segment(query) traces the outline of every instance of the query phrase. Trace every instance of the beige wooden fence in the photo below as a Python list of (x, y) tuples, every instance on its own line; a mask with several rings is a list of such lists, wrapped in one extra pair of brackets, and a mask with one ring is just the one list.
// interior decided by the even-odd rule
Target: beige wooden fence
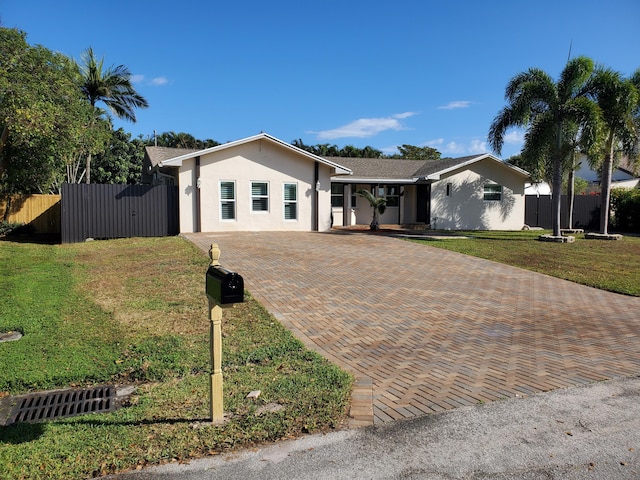
[(5, 220), (11, 223), (20, 223), (32, 225), (35, 229), (36, 233), (49, 234), (60, 234), (61, 230), (61, 212), (60, 195), (42, 195), (35, 194), (31, 195), (14, 195), (9, 198), (4, 198), (0, 199), (0, 220)]

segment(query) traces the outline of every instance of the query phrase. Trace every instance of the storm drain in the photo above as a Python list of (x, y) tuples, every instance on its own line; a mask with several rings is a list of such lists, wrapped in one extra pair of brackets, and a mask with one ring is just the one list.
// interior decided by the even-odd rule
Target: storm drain
[(11, 412), (6, 420), (5, 425), (16, 423), (34, 423), (85, 414), (110, 412), (116, 409), (116, 390), (114, 386), (100, 386), (91, 388), (59, 390), (29, 394), (21, 396), (13, 397)]

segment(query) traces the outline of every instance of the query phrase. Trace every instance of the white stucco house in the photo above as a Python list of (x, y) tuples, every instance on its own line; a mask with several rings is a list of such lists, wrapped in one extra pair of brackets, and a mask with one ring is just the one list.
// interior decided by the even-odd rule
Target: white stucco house
[(489, 154), (431, 161), (320, 157), (266, 134), (262, 134), (202, 150), (189, 150), (147, 146), (143, 168), (143, 183), (178, 185), (180, 207), (179, 218), (180, 232), (217, 231), (327, 231), (333, 226), (369, 225), (372, 209), (365, 198), (356, 195), (357, 190), (366, 189), (387, 199), (387, 209), (380, 219), (382, 224), (423, 224), (435, 229), (481, 229), (518, 230), (524, 226), (524, 188), (529, 176), (526, 172)]
[(467, 230), (520, 230), (524, 225), (524, 195), (525, 183), (529, 178), (528, 173), (489, 154), (480, 154), (465, 157), (424, 161), (410, 160), (345, 158), (335, 159), (353, 172), (351, 176), (337, 176), (332, 179), (332, 199), (334, 223), (340, 225), (367, 224), (371, 221), (371, 209), (366, 199), (354, 194), (361, 189), (369, 189), (378, 196), (387, 197), (387, 209), (380, 219), (380, 223), (397, 224), (427, 224), (434, 229)]
[(179, 186), (179, 224), (181, 232), (234, 231), (323, 231), (331, 228), (330, 184), (332, 175), (351, 174), (350, 170), (336, 163), (312, 154), (264, 133), (202, 150), (185, 150), (154, 147), (147, 147), (143, 164), (143, 181), (150, 183), (167, 183)]

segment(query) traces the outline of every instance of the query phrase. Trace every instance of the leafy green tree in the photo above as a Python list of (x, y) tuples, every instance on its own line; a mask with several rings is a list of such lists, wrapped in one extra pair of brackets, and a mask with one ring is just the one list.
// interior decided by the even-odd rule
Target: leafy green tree
[(152, 139), (147, 140), (147, 145), (155, 145), (163, 147), (193, 149), (203, 149), (215, 146), (220, 145), (217, 141), (210, 139), (202, 140), (196, 139), (193, 135), (183, 132), (177, 132), (170, 131), (168, 132), (164, 132)]
[(441, 157), (441, 153), (437, 149), (427, 146), (421, 147), (405, 144), (397, 147), (400, 153), (400, 156), (394, 156), (394, 158), (398, 158), (420, 160), (439, 160)]
[(323, 144), (319, 144), (314, 147), (314, 153), (317, 155), (327, 157), (338, 157), (340, 154), (339, 149), (337, 145)]
[(521, 156), (524, 163), (543, 177), (551, 169), (553, 200), (553, 236), (560, 236), (560, 214), (562, 179), (562, 173), (572, 148), (571, 140), (580, 128), (582, 141), (587, 149), (597, 141), (598, 109), (594, 102), (588, 98), (588, 81), (594, 69), (593, 61), (586, 57), (578, 57), (568, 62), (562, 72), (558, 81), (554, 81), (546, 72), (536, 68), (532, 68), (513, 77), (507, 85), (505, 95), (507, 106), (502, 109), (494, 119), (489, 130), (488, 141), (494, 151), (500, 154), (507, 130), (512, 127), (526, 127), (525, 141)]
[(386, 206), (387, 200), (383, 197), (377, 197), (367, 190), (362, 189), (355, 193), (360, 196), (365, 198), (370, 204), (373, 210), (372, 220), (370, 224), (370, 231), (379, 231), (379, 215), (382, 215), (386, 210)]
[(139, 183), (141, 174), (142, 164), (144, 157), (144, 144), (142, 140), (138, 139), (131, 139), (131, 134), (126, 132), (121, 128), (113, 133), (109, 144), (103, 152), (96, 155), (93, 163), (94, 175), (94, 179), (97, 183), (110, 184), (134, 184)]
[(77, 84), (78, 72), (75, 63), (66, 56), (51, 51), (41, 46), (32, 46), (27, 43), (25, 32), (0, 27), (0, 132), (0, 193), (43, 193), (53, 190), (64, 178), (66, 166), (82, 148), (89, 150), (95, 148), (101, 141), (100, 135), (94, 135), (94, 131), (88, 128), (94, 118), (94, 109), (83, 99)]
[(607, 234), (608, 230), (612, 173), (616, 157), (623, 154), (635, 161), (638, 157), (638, 144), (640, 140), (640, 129), (638, 123), (638, 111), (640, 107), (640, 94), (634, 83), (640, 76), (639, 69), (631, 79), (626, 79), (618, 72), (605, 68), (598, 68), (592, 80), (593, 93), (601, 112), (604, 133), (600, 147), (600, 155), (595, 160), (603, 159), (601, 166), (601, 200), (600, 233)]
[[(148, 108), (148, 102), (135, 89), (131, 83), (131, 75), (128, 69), (122, 65), (103, 68), (103, 59), (97, 60), (91, 47), (83, 54), (80, 70), (82, 76), (81, 91), (92, 107), (95, 107), (98, 102), (104, 103), (109, 110), (119, 118), (135, 122), (135, 108)], [(91, 161), (92, 157), (91, 153), (87, 155), (85, 183), (90, 183)]]
[(381, 151), (369, 146), (365, 146), (367, 147), (362, 148), (360, 152), (361, 157), (364, 158), (382, 158), (383, 156), (382, 151)]

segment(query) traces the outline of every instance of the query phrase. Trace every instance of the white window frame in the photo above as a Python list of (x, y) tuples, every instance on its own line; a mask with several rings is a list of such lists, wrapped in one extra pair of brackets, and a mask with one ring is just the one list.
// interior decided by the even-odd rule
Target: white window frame
[[(489, 183), (484, 185), (483, 190), (483, 201), (501, 201), (503, 197), (503, 186), (501, 185)], [(495, 196), (499, 198), (491, 198)]]
[[(283, 217), (284, 221), (291, 222), (297, 222), (299, 217), (298, 198), (298, 184), (294, 182), (284, 182), (283, 185)], [(295, 200), (288, 200), (286, 197), (287, 186), (295, 186)], [(291, 205), (291, 204), (295, 205), (295, 218), (287, 218), (286, 215), (287, 209), (287, 205)]]
[[(268, 214), (270, 210), (269, 191), (269, 181), (251, 181), (250, 194), (251, 214)], [(266, 194), (255, 195), (253, 191), (255, 184), (266, 185)], [(266, 209), (262, 210), (263, 209), (257, 210), (254, 207), (254, 200), (266, 200)]]
[[(236, 203), (237, 193), (236, 182), (233, 180), (220, 180), (219, 185), (219, 197), (220, 207), (219, 205), (220, 219), (221, 221), (230, 222), (235, 222), (237, 219), (237, 201)], [(233, 199), (227, 199), (223, 198), (222, 194), (223, 190), (222, 185), (229, 183), (233, 185)], [(224, 218), (223, 209), (223, 204), (231, 203), (233, 206), (233, 218)]]

